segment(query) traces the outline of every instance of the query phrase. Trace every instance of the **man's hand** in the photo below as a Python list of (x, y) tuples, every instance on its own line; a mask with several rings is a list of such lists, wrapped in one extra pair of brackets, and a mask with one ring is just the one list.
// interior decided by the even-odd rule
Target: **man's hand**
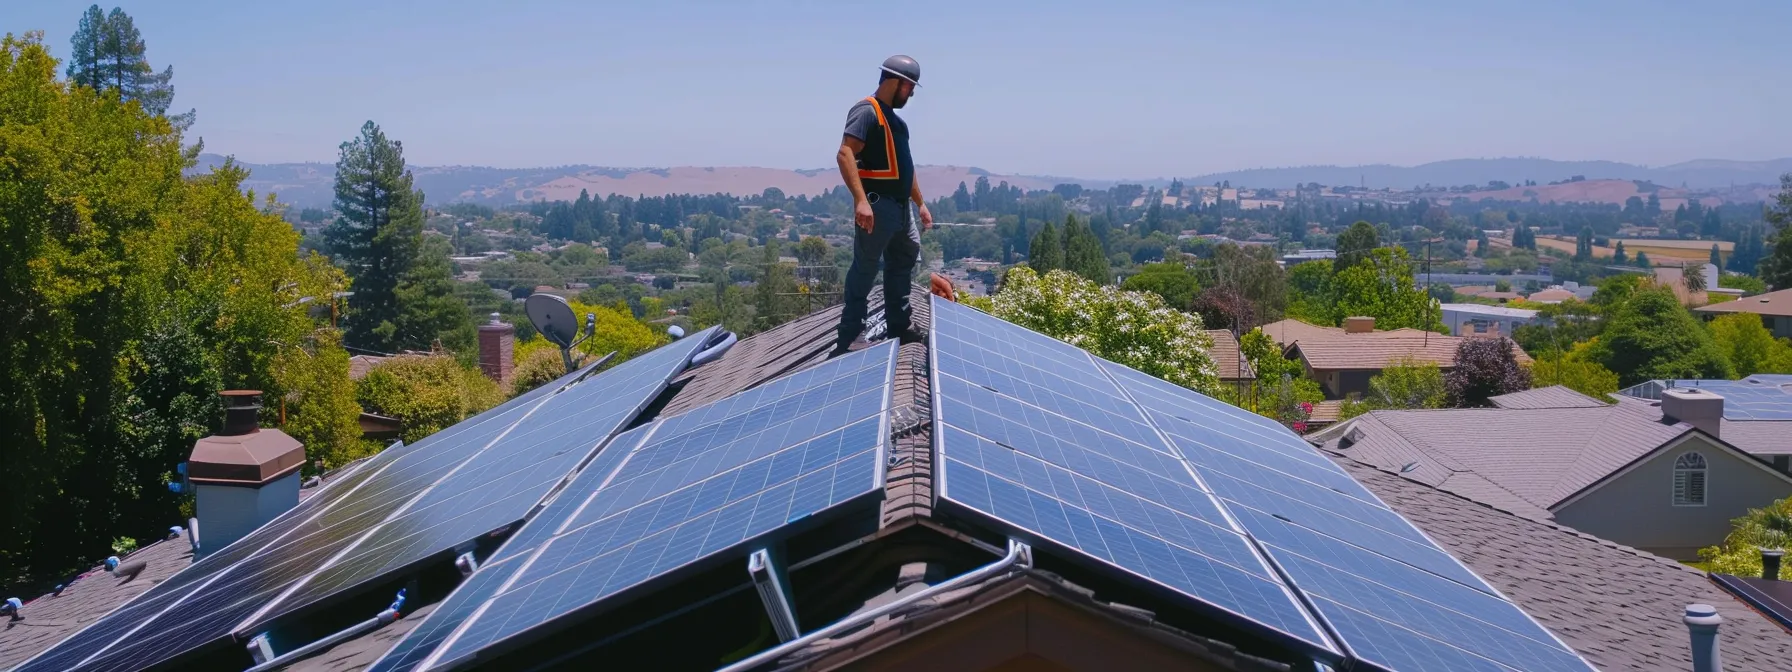
[(919, 205), (918, 211), (922, 230), (925, 231), (931, 228), (933, 224), (933, 218), (927, 206), (924, 203)]
[(859, 199), (855, 201), (855, 222), (858, 227), (868, 234), (874, 233), (874, 215), (868, 200)]

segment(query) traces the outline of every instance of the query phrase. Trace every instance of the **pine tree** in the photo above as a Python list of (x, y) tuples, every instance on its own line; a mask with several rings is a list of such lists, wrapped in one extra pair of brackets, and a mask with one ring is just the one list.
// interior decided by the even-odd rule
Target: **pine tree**
[(1710, 250), (1710, 256), (1709, 263), (1722, 269), (1722, 259), (1718, 243), (1713, 243)]
[(323, 232), (329, 252), (352, 279), (351, 311), (346, 320), (346, 342), (353, 347), (386, 352), (429, 346), (411, 339), (412, 334), (398, 334), (401, 306), (397, 291), (418, 258), (422, 245), (422, 194), (413, 189), (413, 177), (405, 167), (401, 143), (389, 139), (373, 121), (366, 122), (357, 138), (341, 145), (335, 178), (335, 208), (339, 216)]
[(1027, 261), (1027, 265), (1042, 276), (1051, 270), (1065, 268), (1065, 255), (1060, 240), (1060, 236), (1055, 227), (1048, 221), (1030, 241)]
[(1652, 265), (1646, 253), (1639, 251), (1635, 256), (1635, 266), (1642, 268), (1651, 268)]
[(1615, 243), (1613, 261), (1616, 264), (1621, 264), (1626, 263), (1627, 257), (1622, 240)]
[(1765, 215), (1766, 222), (1774, 228), (1772, 236), (1773, 245), (1770, 252), (1763, 248), (1764, 255), (1758, 263), (1759, 272), (1758, 276), (1774, 290), (1792, 288), (1792, 172), (1782, 176), (1782, 187), (1773, 206), (1768, 209)]
[(1594, 236), (1594, 230), (1589, 226), (1583, 227), (1577, 238), (1576, 251), (1574, 257), (1575, 261), (1582, 262), (1588, 261), (1592, 255), (1592, 240)]
[[(67, 73), (71, 82), (100, 91), (115, 91), (124, 101), (138, 101), (150, 115), (166, 115), (174, 97), (171, 65), (157, 74), (146, 59), (146, 46), (132, 18), (118, 7), (104, 15), (98, 5), (92, 5), (83, 15), (71, 41), (71, 53)], [(183, 114), (169, 115), (170, 122), (179, 129), (190, 127), (194, 117), (193, 110)]]
[(1089, 228), (1074, 215), (1067, 215), (1064, 236), (1064, 267), (1069, 270), (1099, 285), (1104, 285), (1110, 282), (1108, 261), (1104, 253), (1100, 242)]

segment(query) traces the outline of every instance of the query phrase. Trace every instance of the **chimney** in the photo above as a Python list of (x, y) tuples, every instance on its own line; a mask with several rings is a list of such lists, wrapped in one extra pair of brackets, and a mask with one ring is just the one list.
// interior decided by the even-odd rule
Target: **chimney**
[(480, 367), (488, 377), (498, 382), (502, 388), (507, 389), (512, 385), (514, 363), (513, 359), (515, 327), (510, 324), (501, 322), (499, 313), (491, 313), (489, 322), (478, 327), (478, 347)]
[(1660, 405), (1664, 418), (1668, 422), (1684, 422), (1701, 430), (1715, 438), (1720, 438), (1721, 422), (1723, 415), (1724, 400), (1722, 396), (1697, 388), (1675, 388), (1663, 391)]
[(194, 486), (196, 518), (205, 522), (206, 536), (195, 553), (196, 558), (224, 548), (299, 503), (299, 472), (306, 459), (303, 445), (277, 428), (258, 428), (261, 392), (254, 390), (227, 390), (222, 393), (226, 407), (224, 427), (218, 434), (197, 441), (187, 463), (188, 479)]
[(1354, 316), (1345, 318), (1344, 325), (1345, 333), (1349, 334), (1366, 333), (1372, 332), (1374, 328), (1375, 317)]
[(1765, 549), (1761, 550), (1762, 562), (1762, 578), (1771, 581), (1778, 581), (1781, 563), (1784, 552), (1779, 549)]
[(1690, 632), (1693, 672), (1721, 672), (1722, 666), (1717, 634), (1723, 619), (1712, 606), (1701, 604), (1692, 604), (1685, 608), (1683, 620)]

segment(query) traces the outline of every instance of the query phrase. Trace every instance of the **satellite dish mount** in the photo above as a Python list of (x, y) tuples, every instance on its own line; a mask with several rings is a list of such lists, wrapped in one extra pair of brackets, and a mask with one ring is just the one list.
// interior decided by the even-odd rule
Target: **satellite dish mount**
[(595, 333), (595, 313), (587, 313), (582, 337), (575, 315), (567, 301), (562, 297), (551, 294), (538, 293), (529, 296), (525, 303), (525, 308), (528, 318), (542, 336), (560, 348), (566, 373), (571, 373), (575, 368), (572, 350)]

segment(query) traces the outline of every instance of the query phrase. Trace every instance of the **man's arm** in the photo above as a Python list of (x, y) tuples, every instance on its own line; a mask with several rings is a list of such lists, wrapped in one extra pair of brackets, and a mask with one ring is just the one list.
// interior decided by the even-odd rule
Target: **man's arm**
[(866, 194), (857, 167), (857, 156), (864, 148), (864, 141), (849, 135), (843, 135), (842, 143), (836, 158), (840, 173), (847, 188), (854, 198), (855, 203), (866, 201)]
[(857, 154), (864, 149), (864, 141), (849, 134), (845, 134), (840, 148), (837, 153), (837, 163), (844, 182), (854, 198), (854, 221), (856, 226), (868, 233), (874, 230), (875, 223), (874, 214), (871, 209), (857, 168)]
[(922, 230), (926, 230), (932, 227), (933, 222), (931, 213), (926, 204), (923, 196), (919, 188), (918, 179), (912, 181), (910, 198), (918, 206), (917, 213), (921, 221)]

